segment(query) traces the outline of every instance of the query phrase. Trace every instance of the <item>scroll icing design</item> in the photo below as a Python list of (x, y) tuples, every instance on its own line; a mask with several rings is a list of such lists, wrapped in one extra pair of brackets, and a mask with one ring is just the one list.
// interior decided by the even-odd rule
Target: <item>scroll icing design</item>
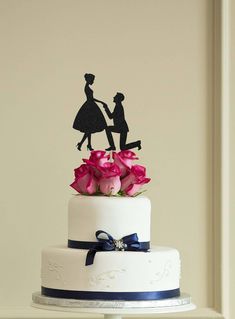
[(153, 284), (160, 281), (164, 278), (168, 277), (170, 275), (172, 268), (172, 263), (169, 259), (164, 265), (163, 270), (161, 271), (155, 272), (155, 277), (150, 282), (150, 284)]
[(107, 271), (91, 277), (89, 281), (90, 286), (100, 286), (104, 287), (109, 288), (111, 283), (116, 280), (117, 280), (119, 276), (125, 273), (127, 271), (124, 269), (115, 269), (117, 270), (113, 270)]
[(48, 263), (47, 268), (49, 272), (53, 274), (53, 279), (57, 281), (60, 281), (63, 285), (67, 282), (65, 282), (63, 273), (64, 271), (64, 267), (56, 262), (51, 260), (48, 260)]

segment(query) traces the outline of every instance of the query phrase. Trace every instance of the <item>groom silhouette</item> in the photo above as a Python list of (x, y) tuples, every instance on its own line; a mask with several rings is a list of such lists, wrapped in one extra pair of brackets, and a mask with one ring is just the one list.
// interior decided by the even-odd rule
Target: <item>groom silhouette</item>
[(126, 143), (127, 137), (129, 130), (128, 126), (125, 119), (124, 110), (122, 103), (122, 102), (125, 98), (123, 94), (121, 93), (117, 93), (113, 98), (113, 102), (115, 103), (115, 107), (112, 113), (111, 111), (110, 111), (107, 104), (103, 103), (103, 106), (105, 111), (107, 115), (110, 119), (113, 119), (113, 126), (107, 126), (105, 130), (106, 130), (107, 139), (108, 139), (110, 145), (111, 146), (105, 150), (107, 151), (116, 150), (112, 134), (112, 132), (121, 134), (120, 135), (120, 150), (126, 150), (136, 148), (137, 146), (140, 151), (141, 147), (141, 142), (140, 140), (130, 143)]

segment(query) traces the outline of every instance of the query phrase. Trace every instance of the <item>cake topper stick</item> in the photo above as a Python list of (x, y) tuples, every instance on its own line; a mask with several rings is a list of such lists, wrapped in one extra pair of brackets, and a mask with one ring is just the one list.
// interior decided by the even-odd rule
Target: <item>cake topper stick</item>
[[(122, 103), (125, 97), (122, 93), (118, 93), (114, 96), (113, 101), (115, 105), (113, 112), (110, 111), (108, 105), (104, 102), (94, 98), (93, 91), (90, 86), (94, 83), (95, 75), (86, 73), (84, 76), (86, 82), (84, 92), (85, 90), (86, 100), (79, 110), (76, 116), (73, 124), (73, 128), (85, 134), (77, 145), (77, 148), (80, 152), (82, 146), (86, 139), (88, 140), (87, 149), (93, 150), (91, 143), (91, 135), (98, 132), (105, 130), (107, 138), (110, 146), (106, 149), (107, 151), (116, 150), (113, 138), (112, 133), (120, 133), (120, 140), (119, 144), (121, 150), (126, 150), (130, 149), (135, 148), (141, 149), (141, 141), (139, 140), (135, 142), (130, 143), (126, 143), (127, 137), (129, 130), (128, 126), (125, 119), (124, 110)], [(104, 116), (102, 112), (97, 103), (102, 104), (106, 113), (109, 118), (113, 120), (113, 125), (109, 126), (107, 124)]]

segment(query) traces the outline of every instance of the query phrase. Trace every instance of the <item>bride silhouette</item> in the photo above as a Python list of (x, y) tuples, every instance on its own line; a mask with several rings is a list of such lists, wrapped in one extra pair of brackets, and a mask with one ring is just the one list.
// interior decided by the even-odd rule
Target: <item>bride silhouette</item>
[(104, 102), (98, 100), (93, 97), (93, 91), (90, 87), (94, 82), (95, 76), (92, 74), (87, 74), (87, 72), (84, 76), (86, 82), (84, 91), (87, 99), (85, 103), (81, 107), (78, 112), (76, 116), (73, 124), (73, 128), (79, 131), (84, 133), (84, 134), (81, 140), (77, 145), (77, 148), (80, 152), (82, 146), (86, 139), (88, 140), (87, 149), (89, 150), (93, 150), (91, 143), (91, 134), (103, 131), (107, 126), (107, 124), (104, 116), (98, 105), (96, 103), (104, 104)]

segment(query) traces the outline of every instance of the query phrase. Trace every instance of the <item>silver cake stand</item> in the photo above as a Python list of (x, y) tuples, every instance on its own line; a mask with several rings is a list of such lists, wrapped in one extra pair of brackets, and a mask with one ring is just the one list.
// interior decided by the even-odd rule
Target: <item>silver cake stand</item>
[(43, 295), (39, 292), (35, 292), (32, 296), (32, 306), (38, 308), (49, 310), (73, 312), (82, 313), (90, 313), (103, 314), (105, 319), (121, 319), (123, 315), (152, 314), (170, 313), (187, 311), (195, 309), (196, 307), (191, 301), (191, 296), (183, 292), (179, 297), (160, 300), (138, 301), (115, 301), (85, 300), (65, 299), (59, 298), (47, 297)]

